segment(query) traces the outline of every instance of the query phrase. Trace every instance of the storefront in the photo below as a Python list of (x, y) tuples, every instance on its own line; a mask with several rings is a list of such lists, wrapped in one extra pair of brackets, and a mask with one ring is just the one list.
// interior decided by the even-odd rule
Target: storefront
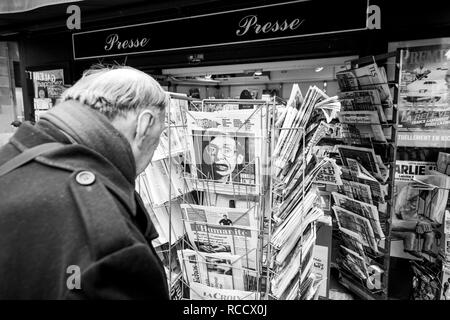
[[(131, 66), (151, 74), (170, 92), (182, 93), (200, 99), (240, 99), (244, 90), (254, 98), (261, 99), (264, 94), (277, 96), (288, 101), (294, 84), (298, 83), (302, 92), (306, 92), (310, 86), (316, 86), (331, 97), (339, 93), (337, 73), (347, 69), (350, 61), (360, 57), (377, 56), (406, 46), (402, 41), (443, 38), (450, 34), (449, 5), (418, 7), (383, 1), (369, 1), (363, 0), (327, 2), (314, 0), (279, 3), (271, 1), (244, 1), (238, 4), (231, 4), (224, 1), (213, 1), (214, 9), (201, 1), (180, 1), (176, 11), (162, 5), (158, 8), (132, 7), (118, 19), (107, 14), (93, 14), (81, 19), (81, 30), (70, 30), (61, 26), (19, 34), (19, 39), (25, 119), (31, 120), (54, 104), (62, 90), (76, 81), (85, 70), (96, 64), (115, 64)], [(407, 299), (412, 295), (410, 288), (414, 275), (410, 262), (411, 256), (402, 253), (391, 257), (389, 288), (390, 298)], [(415, 157), (407, 149), (398, 149), (397, 161), (423, 161), (427, 154)], [(436, 163), (438, 151), (448, 152), (447, 148), (431, 150), (429, 154)], [(394, 243), (397, 251), (403, 251), (400, 236)]]

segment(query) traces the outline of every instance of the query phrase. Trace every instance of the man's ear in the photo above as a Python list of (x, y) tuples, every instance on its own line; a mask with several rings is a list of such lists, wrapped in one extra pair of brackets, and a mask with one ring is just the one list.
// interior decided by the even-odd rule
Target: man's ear
[(238, 154), (237, 157), (237, 164), (242, 164), (244, 161), (244, 156), (240, 154)]
[(137, 120), (136, 137), (135, 137), (139, 148), (142, 143), (144, 139), (147, 135), (150, 128), (154, 125), (156, 120), (155, 116), (151, 110), (143, 110), (139, 115)]

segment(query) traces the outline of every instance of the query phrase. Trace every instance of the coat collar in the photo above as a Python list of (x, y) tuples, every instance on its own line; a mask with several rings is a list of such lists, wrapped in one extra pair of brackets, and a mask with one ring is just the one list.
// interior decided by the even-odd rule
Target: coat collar
[[(57, 150), (45, 156), (45, 164), (67, 170), (71, 171), (86, 170), (91, 170), (99, 174), (105, 186), (118, 197), (123, 205), (129, 210), (130, 214), (134, 216), (136, 214), (135, 179), (133, 172), (135, 172), (134, 162), (127, 166), (126, 159), (130, 157), (119, 153), (125, 151), (126, 147), (117, 148), (117, 139), (111, 146), (112, 139), (100, 152), (90, 147), (80, 143), (72, 144), (68, 138), (61, 130), (48, 120), (43, 119), (34, 125), (29, 122), (24, 122), (18, 129), (11, 139), (10, 142), (22, 151), (26, 148), (30, 148), (37, 145), (49, 142), (61, 142), (68, 145), (65, 147)], [(92, 130), (91, 134), (98, 133), (98, 130)], [(128, 145), (130, 154), (132, 148)]]
[(136, 176), (136, 167), (134, 158), (131, 147), (128, 141), (110, 122), (107, 118), (100, 113), (76, 101), (64, 101), (41, 116), (41, 119), (49, 122), (60, 130), (72, 140), (100, 154), (116, 166), (130, 183), (134, 183)]

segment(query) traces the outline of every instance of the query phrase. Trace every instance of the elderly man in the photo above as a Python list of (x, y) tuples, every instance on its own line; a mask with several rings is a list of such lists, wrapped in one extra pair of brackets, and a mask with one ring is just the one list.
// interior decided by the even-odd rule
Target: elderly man
[(168, 104), (168, 96), (154, 79), (145, 73), (129, 67), (90, 70), (72, 87), (63, 94), (61, 103), (43, 115), (35, 125), (24, 122), (7, 144), (0, 149), (0, 288), (0, 299), (168, 299), (168, 290), (164, 268), (151, 243), (157, 234), (135, 189), (135, 178), (149, 163), (164, 128), (165, 109)]

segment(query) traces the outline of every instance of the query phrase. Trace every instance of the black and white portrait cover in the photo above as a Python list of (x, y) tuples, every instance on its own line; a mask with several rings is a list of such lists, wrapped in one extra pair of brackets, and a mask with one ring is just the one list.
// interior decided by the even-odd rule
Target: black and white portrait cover
[(262, 111), (248, 110), (235, 110), (231, 111), (203, 112), (188, 112), (188, 129), (190, 136), (191, 171), (193, 180), (193, 186), (197, 190), (229, 194), (258, 194), (261, 183), (261, 158), (263, 135), (261, 124), (266, 122), (261, 119), (263, 115)]

